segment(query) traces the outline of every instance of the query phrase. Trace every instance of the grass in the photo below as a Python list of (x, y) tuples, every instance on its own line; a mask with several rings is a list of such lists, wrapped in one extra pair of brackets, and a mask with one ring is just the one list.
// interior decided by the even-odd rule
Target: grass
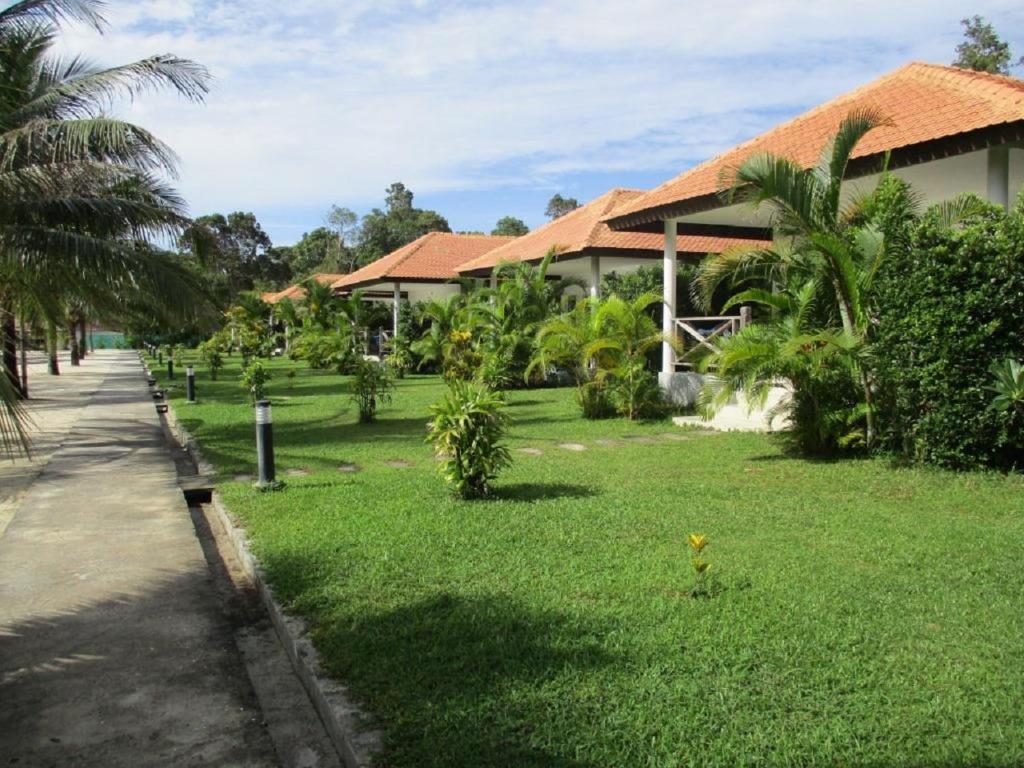
[[(510, 393), (511, 448), (540, 448), (542, 457), (514, 451), (516, 465), (499, 479), (495, 500), (462, 504), (449, 498), (423, 437), (428, 405), (442, 392), (436, 378), (415, 376), (400, 382), (392, 404), (374, 425), (359, 425), (343, 377), (314, 373), (291, 361), (271, 362), (278, 466), (309, 470), (280, 493), (261, 494), (229, 477), (254, 470), (252, 410), (245, 405), (235, 358), (215, 385), (199, 372), (200, 405), (184, 406), (176, 389), (174, 407), (227, 479), (220, 491), (241, 520), (288, 609), (307, 618), (329, 671), (348, 683), (385, 732), (384, 766), (1018, 765), (1024, 763), (1024, 484), (1022, 478), (895, 469), (882, 461), (814, 462), (786, 457), (768, 435), (685, 433), (666, 423), (587, 422), (579, 418), (568, 389)], [(693, 599), (685, 535), (707, 533), (716, 594)], [(557, 447), (566, 441), (587, 445), (582, 453)], [(342, 462), (360, 466), (356, 475), (337, 471)], [(298, 371), (292, 389), (283, 374), (289, 367)]]

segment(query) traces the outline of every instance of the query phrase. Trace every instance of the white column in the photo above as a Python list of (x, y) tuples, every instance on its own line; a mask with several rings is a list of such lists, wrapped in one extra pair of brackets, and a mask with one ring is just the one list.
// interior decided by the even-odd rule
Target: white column
[[(677, 221), (669, 219), (665, 223), (663, 261), (663, 319), (662, 324), (663, 334), (667, 337), (675, 337), (675, 323), (677, 307), (676, 298), (677, 268)], [(662, 343), (662, 362), (660, 380), (662, 387), (667, 389), (670, 385), (672, 376), (675, 371), (675, 356), (673, 348), (666, 340)]]
[(393, 304), (393, 339), (397, 339), (399, 334), (399, 322), (401, 298), (400, 285), (399, 281), (394, 283)]
[(491, 290), (495, 290), (498, 284), (496, 272), (492, 270), (489, 279), (489, 286)]
[(590, 256), (590, 276), (589, 295), (592, 300), (597, 300), (600, 296), (600, 257), (596, 254)]
[(1006, 209), (1009, 205), (1009, 147), (1005, 145), (990, 147), (987, 151), (987, 196), (989, 201)]

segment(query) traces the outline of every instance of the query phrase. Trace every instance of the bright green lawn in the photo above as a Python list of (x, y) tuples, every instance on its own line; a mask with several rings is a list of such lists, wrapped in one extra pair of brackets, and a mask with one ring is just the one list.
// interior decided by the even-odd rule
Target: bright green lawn
[[(244, 522), (281, 599), (310, 620), (329, 670), (347, 682), (385, 730), (388, 766), (1024, 765), (1024, 484), (1023, 479), (896, 469), (881, 461), (818, 463), (784, 457), (768, 435), (684, 433), (668, 423), (587, 422), (578, 418), (568, 389), (511, 393), (512, 448), (539, 447), (541, 458), (518, 453), (492, 502), (459, 503), (449, 499), (423, 435), (428, 406), (442, 391), (434, 377), (407, 378), (375, 426), (359, 426), (342, 377), (313, 373), (290, 361), (274, 361), (273, 396), (278, 467), (309, 469), (278, 494), (260, 494), (229, 476), (253, 470), (253, 419), (233, 366), (216, 386), (200, 373), (200, 405), (175, 408), (229, 481), (220, 488), (229, 506)], [(706, 532), (720, 593), (709, 599), (690, 599), (686, 533)], [(654, 442), (602, 446), (594, 441), (648, 435)], [(567, 440), (587, 445), (581, 454), (556, 447)], [(352, 476), (336, 471), (346, 461), (363, 468)], [(293, 366), (299, 373), (291, 390), (283, 373)], [(410, 462), (411, 469), (385, 466), (393, 458)]]

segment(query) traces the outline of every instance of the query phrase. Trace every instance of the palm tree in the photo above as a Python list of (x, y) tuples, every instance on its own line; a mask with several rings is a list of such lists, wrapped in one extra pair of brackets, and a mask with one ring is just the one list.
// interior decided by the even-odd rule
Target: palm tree
[[(724, 198), (730, 203), (743, 202), (767, 213), (776, 238), (771, 247), (741, 247), (708, 257), (699, 269), (696, 286), (700, 299), (707, 305), (717, 287), (727, 282), (736, 288), (753, 284), (768, 288), (787, 285), (791, 278), (801, 285), (813, 284), (828, 300), (817, 303), (822, 328), (838, 322), (847, 338), (865, 340), (869, 323), (869, 286), (885, 252), (882, 231), (872, 222), (863, 220), (865, 197), (856, 195), (843, 202), (842, 186), (852, 153), (863, 136), (886, 121), (877, 111), (863, 109), (850, 112), (823, 150), (817, 165), (807, 170), (793, 160), (766, 153), (753, 156), (740, 165)], [(872, 445), (874, 434), (873, 392), (869, 369), (859, 370), (865, 410), (867, 445)]]
[(170, 87), (189, 99), (200, 100), (207, 90), (208, 73), (192, 62), (165, 54), (120, 67), (99, 70), (79, 58), (63, 61), (49, 55), (60, 21), (75, 20), (103, 28), (100, 0), (24, 0), (0, 11), (0, 306), (2, 310), (3, 366), (10, 383), (0, 391), (0, 405), (6, 413), (0, 424), (8, 446), (22, 421), (11, 397), (18, 389), (17, 362), (12, 343), (16, 301), (34, 301), (47, 309), (47, 323), (59, 322), (61, 316), (51, 310), (60, 303), (58, 297), (42, 295), (46, 291), (74, 294), (96, 293), (108, 296), (133, 287), (170, 304), (195, 282), (181, 281), (182, 272), (170, 268), (163, 253), (136, 244), (178, 235), (187, 223), (183, 201), (162, 178), (174, 174), (175, 158), (170, 149), (141, 127), (105, 115), (112, 101), (121, 96), (133, 97), (156, 87)]
[(772, 387), (783, 382), (792, 396), (769, 415), (774, 419), (782, 410), (788, 413), (796, 441), (804, 451), (814, 454), (832, 453), (835, 449), (866, 442), (866, 432), (858, 426), (864, 420), (866, 405), (856, 406), (857, 384), (865, 353), (863, 338), (836, 327), (822, 328), (820, 322), (820, 285), (813, 279), (800, 282), (795, 277), (790, 285), (776, 287), (774, 292), (754, 287), (736, 294), (723, 306), (723, 311), (741, 303), (761, 306), (769, 314), (763, 320), (749, 325), (719, 342), (718, 351), (702, 360), (702, 372), (713, 374), (701, 392), (698, 404), (702, 411), (714, 411), (729, 402), (738, 393), (744, 393), (749, 403), (763, 405)]
[[(694, 286), (697, 301), (707, 306), (720, 285), (739, 289), (760, 288), (767, 294), (746, 293), (748, 302), (770, 304), (770, 292), (803, 292), (809, 285), (814, 287), (813, 318), (802, 318), (804, 331), (817, 330), (830, 336), (829, 350), (849, 350), (863, 403), (864, 441), (870, 449), (876, 434), (873, 375), (865, 357), (870, 343), (872, 284), (886, 254), (886, 239), (894, 231), (885, 224), (887, 215), (905, 220), (918, 214), (919, 201), (907, 185), (884, 172), (875, 190), (843, 196), (843, 183), (853, 151), (867, 133), (888, 122), (877, 111), (861, 108), (848, 114), (823, 150), (817, 165), (807, 170), (791, 159), (768, 154), (755, 155), (740, 165), (723, 196), (728, 203), (743, 202), (767, 213), (776, 239), (770, 247), (738, 247), (707, 258), (700, 266)], [(939, 206), (940, 219), (948, 227), (980, 210), (980, 200), (964, 194)], [(884, 205), (879, 201), (879, 190), (890, 190)], [(724, 357), (712, 355), (709, 365), (720, 365)]]
[(649, 314), (648, 309), (663, 300), (659, 294), (645, 293), (629, 302), (614, 295), (601, 302), (595, 313), (594, 323), (601, 329), (602, 336), (589, 344), (583, 353), (597, 362), (596, 380), (602, 381), (610, 380), (619, 411), (631, 421), (639, 418), (661, 401), (660, 389), (655, 376), (648, 368), (647, 353), (664, 342), (666, 338)]
[(452, 331), (464, 324), (467, 303), (465, 295), (460, 293), (441, 298), (432, 299), (418, 304), (415, 309), (416, 318), (421, 324), (429, 323), (427, 330), (415, 341), (409, 347), (420, 359), (419, 367), (429, 364), (440, 365), (444, 358), (445, 347)]

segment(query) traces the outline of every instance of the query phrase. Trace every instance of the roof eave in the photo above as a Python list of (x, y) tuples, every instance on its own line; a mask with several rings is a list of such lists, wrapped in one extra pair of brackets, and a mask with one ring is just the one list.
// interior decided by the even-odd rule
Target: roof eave
[[(850, 161), (846, 178), (853, 179), (880, 172), (886, 166), (891, 170), (942, 159), (999, 145), (1024, 142), (1024, 119), (941, 137), (935, 139), (854, 158)], [(605, 223), (614, 231), (662, 232), (666, 220), (725, 207), (727, 204), (717, 192), (668, 203), (606, 219)]]

